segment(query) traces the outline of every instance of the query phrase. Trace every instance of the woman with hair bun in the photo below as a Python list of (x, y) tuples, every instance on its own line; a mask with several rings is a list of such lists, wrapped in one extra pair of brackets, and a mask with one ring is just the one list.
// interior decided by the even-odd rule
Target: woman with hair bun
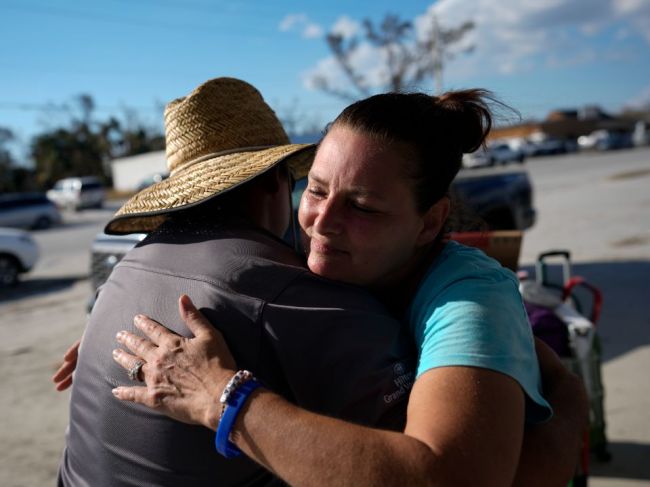
[[(541, 379), (533, 340), (514, 274), (477, 250), (445, 239), (445, 227), (450, 210), (449, 188), (461, 165), (462, 155), (480, 148), (492, 126), (491, 94), (483, 90), (465, 90), (436, 96), (393, 93), (377, 95), (350, 105), (335, 120), (319, 146), (298, 213), (310, 270), (323, 277), (366, 287), (409, 326), (420, 354), (408, 407), (408, 419), (403, 433), (378, 430), (310, 413), (259, 387), (250, 394), (234, 425), (230, 439), (247, 454), (293, 485), (513, 485), (561, 485), (570, 478), (577, 452), (583, 410), (565, 411), (542, 426), (553, 414), (541, 391)], [(217, 331), (210, 336), (187, 340), (188, 351), (161, 352), (160, 361), (148, 369), (160, 372), (173, 387), (158, 389), (157, 409), (182, 420), (215, 428), (222, 415), (215, 403), (236, 370), (222, 365), (234, 363)], [(183, 316), (191, 330), (202, 329), (207, 323), (187, 298), (180, 299)], [(184, 368), (196, 371), (196, 388), (173, 376), (180, 364), (179, 354), (185, 354)], [(538, 345), (538, 352), (547, 375), (562, 375), (561, 366)], [(137, 395), (132, 388), (120, 388), (115, 394), (121, 399), (146, 403), (143, 387)], [(153, 321), (146, 321), (141, 329), (150, 336), (167, 332)], [(565, 383), (556, 389), (575, 391), (575, 383)], [(413, 377), (401, 383), (407, 393)]]

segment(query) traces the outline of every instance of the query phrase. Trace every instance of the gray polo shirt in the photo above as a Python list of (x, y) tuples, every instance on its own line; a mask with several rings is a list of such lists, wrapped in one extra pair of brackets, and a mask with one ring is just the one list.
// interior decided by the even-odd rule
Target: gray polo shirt
[(194, 486), (263, 485), (277, 481), (269, 472), (245, 457), (227, 460), (214, 451), (214, 433), (205, 428), (183, 424), (140, 405), (119, 401), (110, 394), (113, 387), (131, 384), (124, 369), (112, 360), (111, 351), (117, 347), (114, 334), (123, 329), (138, 332), (131, 323), (136, 313), (147, 314), (183, 336), (192, 335), (178, 316), (177, 301), (180, 294), (188, 294), (197, 306), (225, 336), (239, 367), (252, 370), (265, 386), (306, 409), (364, 424), (399, 429), (404, 425), (406, 401), (414, 373), (414, 347), (398, 322), (389, 317), (380, 304), (360, 289), (324, 280), (306, 271), (300, 257), (274, 236), (241, 223), (223, 222), (210, 229), (185, 226), (165, 227), (149, 236), (120, 262), (99, 294), (82, 342), (72, 391), (69, 428), (60, 473), (60, 484), (72, 486), (168, 486), (189, 485)]

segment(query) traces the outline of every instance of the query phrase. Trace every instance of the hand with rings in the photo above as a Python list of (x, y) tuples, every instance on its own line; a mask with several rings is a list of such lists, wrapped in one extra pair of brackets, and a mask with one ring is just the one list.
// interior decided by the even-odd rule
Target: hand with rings
[(218, 425), (221, 409), (219, 397), (223, 389), (237, 369), (233, 358), (220, 333), (194, 306), (189, 298), (184, 295), (179, 299), (179, 309), (182, 319), (195, 337), (186, 338), (174, 333), (155, 321), (143, 315), (134, 317), (134, 324), (147, 337), (142, 337), (126, 331), (118, 332), (116, 340), (132, 353), (119, 349), (113, 350), (113, 358), (126, 369), (130, 380), (145, 381), (144, 385), (128, 387), (117, 387), (111, 392), (120, 400), (136, 402), (157, 410), (177, 420), (192, 424), (201, 424), (214, 430)]
[(136, 360), (132, 367), (128, 370), (127, 374), (128, 374), (130, 380), (135, 381), (142, 381), (139, 376), (143, 365), (144, 365), (144, 362), (140, 360)]

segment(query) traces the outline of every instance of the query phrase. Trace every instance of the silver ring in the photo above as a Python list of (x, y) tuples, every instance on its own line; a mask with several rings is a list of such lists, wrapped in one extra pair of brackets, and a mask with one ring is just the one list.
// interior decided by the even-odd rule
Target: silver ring
[(133, 365), (133, 367), (128, 370), (128, 376), (130, 380), (135, 381), (140, 381), (139, 376), (141, 370), (144, 364), (144, 362), (139, 360)]

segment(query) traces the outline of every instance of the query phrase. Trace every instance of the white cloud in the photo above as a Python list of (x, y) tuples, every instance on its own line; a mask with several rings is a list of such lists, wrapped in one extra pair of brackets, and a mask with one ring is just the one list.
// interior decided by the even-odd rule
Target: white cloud
[(300, 30), (302, 38), (310, 39), (322, 37), (323, 33), (323, 29), (317, 23), (311, 22), (307, 15), (304, 13), (299, 13), (286, 15), (280, 23), (278, 27), (280, 31), (285, 32)]
[[(384, 85), (387, 80), (388, 74), (384, 68), (386, 55), (384, 51), (369, 44), (363, 42), (353, 54), (350, 62), (361, 72), (363, 72), (366, 82), (369, 88), (373, 88)], [(306, 87), (310, 89), (316, 89), (315, 80), (318, 77), (323, 77), (328, 80), (331, 88), (335, 89), (344, 90), (348, 87), (345, 75), (336, 60), (332, 56), (319, 61), (315, 67), (303, 73), (303, 80)]]
[(335, 23), (331, 29), (331, 33), (339, 34), (345, 39), (350, 38), (359, 33), (360, 29), (360, 24), (352, 19), (345, 15), (339, 18)]
[(649, 9), (647, 0), (614, 0), (614, 6), (617, 11), (623, 15), (628, 14), (635, 14), (644, 10), (647, 12)]
[(650, 106), (650, 85), (647, 85), (639, 92), (634, 96), (627, 101), (624, 105), (630, 108), (645, 108)]
[(323, 30), (318, 24), (310, 23), (305, 26), (303, 30), (302, 35), (304, 38), (309, 39), (319, 38), (323, 36)]
[(296, 24), (302, 24), (307, 22), (307, 16), (303, 12), (298, 14), (289, 14), (285, 16), (279, 25), (279, 30), (285, 32), (292, 30)]
[[(650, 0), (498, 0), (438, 0), (429, 7), (426, 12), (414, 19), (416, 34), (421, 38), (431, 30), (434, 17), (442, 28), (456, 27), (469, 20), (475, 22), (475, 28), (466, 35), (462, 42), (453, 47), (455, 57), (447, 63), (445, 78), (463, 80), (470, 77), (485, 76), (497, 74), (509, 75), (533, 70), (538, 67), (549, 67), (554, 69), (597, 62), (610, 55), (604, 50), (596, 50), (591, 47), (595, 35), (611, 35), (614, 42), (634, 37), (644, 39), (650, 46)], [(332, 69), (335, 63), (329, 62), (325, 71), (323, 63), (318, 63), (310, 72), (326, 77), (332, 83), (345, 83), (340, 71)], [(333, 28), (348, 36), (359, 29), (358, 23), (345, 16), (338, 19)], [(458, 54), (472, 45), (475, 51), (468, 56)], [(382, 71), (374, 65), (369, 67), (375, 74)], [(375, 62), (380, 62), (380, 52), (375, 52)], [(375, 75), (372, 79), (381, 80), (381, 76)]]

